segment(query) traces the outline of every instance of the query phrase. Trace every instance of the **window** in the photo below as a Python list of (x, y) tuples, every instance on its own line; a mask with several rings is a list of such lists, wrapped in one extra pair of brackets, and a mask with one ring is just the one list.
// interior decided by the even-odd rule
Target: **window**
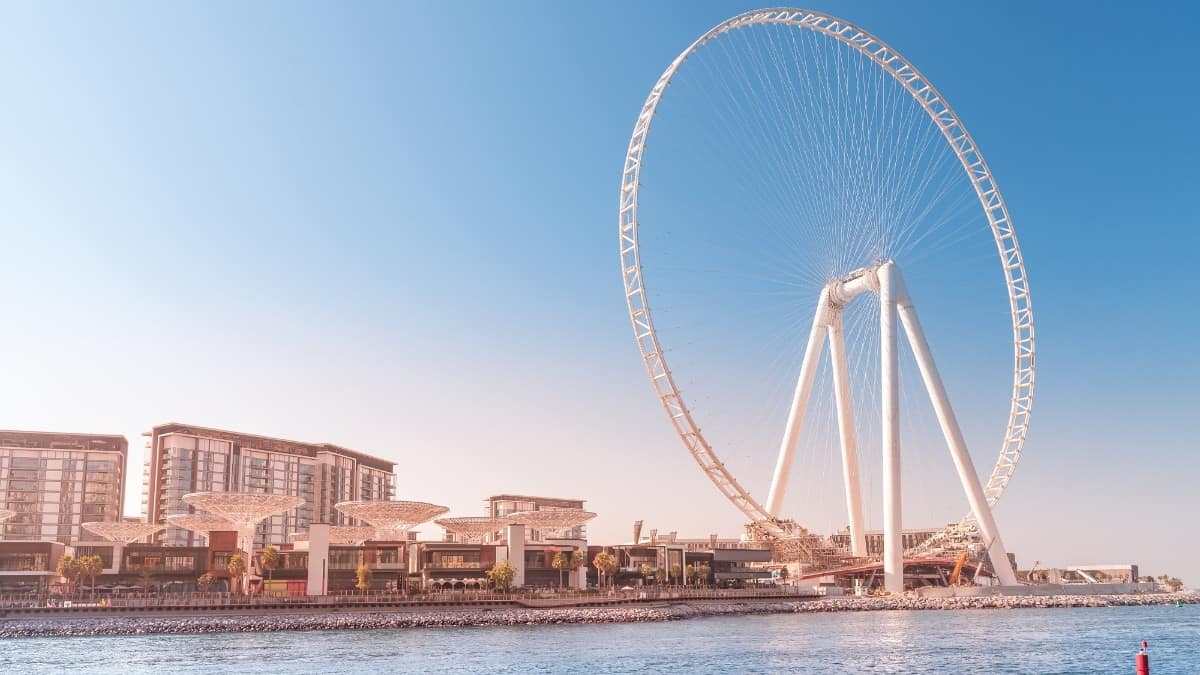
[(481, 569), (480, 553), (476, 551), (459, 551), (447, 552), (433, 551), (428, 554), (428, 566), (437, 569)]
[(22, 572), (49, 571), (47, 553), (9, 553), (0, 555), (0, 571), (11, 572)]
[(195, 560), (193, 556), (181, 556), (176, 555), (172, 556), (166, 556), (163, 560), (163, 569), (170, 571), (191, 571), (195, 569)]

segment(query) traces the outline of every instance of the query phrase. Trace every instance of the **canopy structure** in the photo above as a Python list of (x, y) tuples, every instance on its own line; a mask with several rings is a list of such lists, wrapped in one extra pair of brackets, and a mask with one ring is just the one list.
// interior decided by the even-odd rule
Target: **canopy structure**
[[(331, 526), (329, 532), (329, 543), (337, 545), (358, 545), (373, 537), (376, 532), (376, 528), (371, 526)], [(293, 541), (307, 541), (309, 537), (309, 532), (295, 532), (290, 535)]]
[(130, 543), (145, 539), (165, 529), (164, 525), (151, 523), (131, 522), (89, 522), (82, 524), (83, 529), (110, 541)]
[(233, 524), (238, 532), (238, 548), (245, 552), (247, 562), (242, 582), (244, 589), (250, 572), (253, 553), (253, 538), (258, 523), (272, 516), (280, 514), (295, 508), (305, 503), (303, 498), (296, 496), (254, 493), (199, 492), (184, 495), (182, 499), (185, 503), (214, 515)]
[(482, 516), (478, 517), (457, 517), (437, 519), (433, 522), (446, 530), (460, 537), (466, 542), (482, 542), (485, 537), (502, 529), (513, 523), (510, 517), (494, 517)]
[(183, 495), (183, 501), (194, 507), (225, 519), (243, 528), (253, 528), (261, 521), (269, 517), (283, 513), (304, 504), (306, 500), (297, 496), (251, 493), (200, 492)]
[(557, 508), (545, 508), (537, 510), (511, 513), (507, 517), (513, 524), (523, 524), (530, 528), (547, 533), (561, 534), (563, 530), (567, 530), (579, 526), (596, 517), (596, 513), (579, 509)]
[(17, 514), (16, 512), (11, 510), (5, 509), (0, 509), (0, 522), (6, 521), (10, 519)]
[[(335, 504), (335, 508), (340, 512), (350, 517), (367, 523), (382, 531), (388, 531), (398, 538), (401, 533), (448, 512), (450, 508), (423, 502), (375, 500), (377, 501), (349, 501)], [(379, 533), (376, 538), (394, 536), (391, 534)]]
[(213, 531), (238, 531), (238, 526), (230, 521), (217, 516), (202, 514), (178, 514), (165, 517), (166, 522), (170, 525), (205, 535)]

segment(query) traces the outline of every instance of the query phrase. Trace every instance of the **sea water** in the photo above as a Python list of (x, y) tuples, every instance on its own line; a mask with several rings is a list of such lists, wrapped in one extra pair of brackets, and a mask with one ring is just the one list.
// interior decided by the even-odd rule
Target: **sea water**
[(1149, 641), (1153, 675), (1200, 673), (1200, 605), (1018, 610), (888, 611), (732, 616), (655, 623), (562, 625), (108, 637), (9, 639), (0, 641), (0, 673), (80, 672), (95, 675), (106, 673), (462, 673), (577, 673), (581, 674), (649, 672), (694, 673), (1134, 673), (1135, 655), (1142, 639)]

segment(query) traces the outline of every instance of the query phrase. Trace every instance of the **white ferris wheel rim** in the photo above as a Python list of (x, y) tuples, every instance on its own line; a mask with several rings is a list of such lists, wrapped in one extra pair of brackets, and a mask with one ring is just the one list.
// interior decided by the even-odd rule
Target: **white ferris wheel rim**
[[(1013, 385), (1009, 417), (999, 456), (984, 487), (988, 505), (993, 507), (1003, 494), (1016, 469), (1028, 430), (1035, 380), (1035, 337), (1030, 297), (1024, 263), (1007, 208), (988, 165), (961, 120), (937, 90), (910, 62), (881, 40), (860, 27), (824, 13), (791, 7), (749, 11), (720, 23), (687, 47), (666, 69), (651, 90), (637, 118), (624, 162), (619, 201), (619, 247), (627, 304), (636, 340), (651, 382), (678, 436), (721, 493), (754, 522), (776, 535), (786, 533), (775, 518), (737, 481), (704, 437), (676, 385), (654, 327), (643, 279), (638, 234), (639, 183), (645, 146), (657, 107), (680, 66), (704, 44), (730, 31), (749, 26), (773, 24), (788, 25), (826, 35), (858, 50), (887, 72), (908, 91), (938, 127), (970, 179), (993, 234), (1007, 286), (1013, 330)], [(970, 513), (962, 521), (970, 522)]]

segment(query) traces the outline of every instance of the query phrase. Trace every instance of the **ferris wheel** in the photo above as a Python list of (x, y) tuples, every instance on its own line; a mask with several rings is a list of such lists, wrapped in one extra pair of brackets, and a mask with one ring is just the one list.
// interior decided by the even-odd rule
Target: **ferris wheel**
[[(874, 495), (880, 495), (886, 587), (893, 590), (903, 584), (902, 495), (931, 502), (929, 517), (940, 517), (950, 503), (965, 496), (969, 514), (958, 523), (976, 532), (993, 561), (1007, 558), (992, 511), (1014, 473), (1026, 438), (1034, 388), (1034, 325), (1024, 262), (1004, 199), (976, 143), (940, 92), (904, 57), (865, 30), (829, 15), (800, 9), (772, 9), (744, 13), (719, 24), (684, 50), (657, 80), (636, 120), (620, 180), (619, 235), (622, 276), (635, 337), (654, 391), (687, 450), (724, 496), (764, 534), (787, 538), (812, 517), (849, 523), (844, 536), (855, 556), (866, 556), (865, 534)], [(764, 483), (771, 472), (765, 500), (751, 493), (734, 473)], [(995, 567), (1001, 583), (1016, 583), (1006, 564)], [(797, 472), (803, 489), (788, 493)], [(982, 481), (975, 464), (992, 468)]]

